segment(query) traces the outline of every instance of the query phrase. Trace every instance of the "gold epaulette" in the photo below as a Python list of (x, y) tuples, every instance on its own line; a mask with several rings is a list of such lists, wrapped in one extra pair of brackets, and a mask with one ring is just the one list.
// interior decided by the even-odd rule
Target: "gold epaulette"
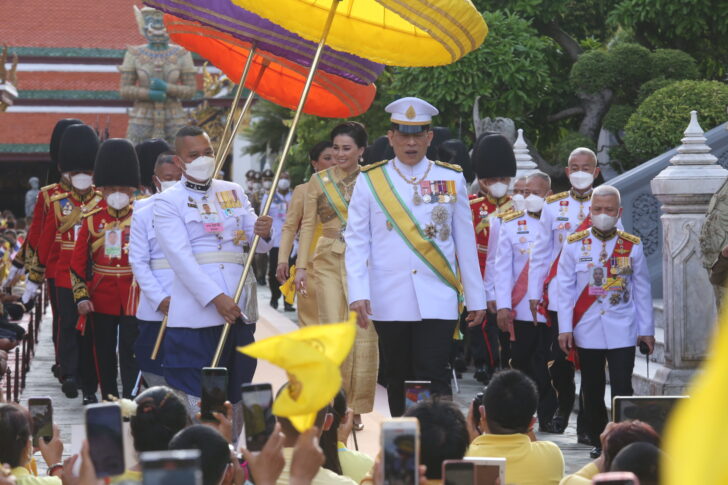
[(58, 183), (54, 183), (43, 187), (39, 190), (42, 192), (45, 192), (54, 188), (58, 185)]
[(60, 192), (54, 195), (50, 198), (50, 202), (54, 202), (62, 199), (65, 198), (69, 197), (70, 193), (68, 192)]
[(514, 210), (506, 212), (506, 213), (499, 216), (502, 220), (504, 222), (508, 222), (519, 218), (523, 216), (525, 213), (523, 210), (519, 211), (512, 211)]
[(463, 171), (462, 167), (456, 164), (453, 164), (436, 160), (434, 163), (439, 166), (440, 166), (459, 172), (463, 172)]
[(546, 197), (545, 201), (546, 203), (550, 203), (567, 198), (569, 195), (569, 191), (565, 191), (557, 194), (553, 194), (547, 197)]
[(139, 194), (133, 199), (136, 200), (142, 200), (150, 197), (150, 195), (148, 194)]
[(471, 199), (470, 198), (469, 202), (471, 205), (480, 203), (481, 202), (486, 198), (484, 197), (479, 197)]
[(639, 244), (642, 242), (641, 241), (640, 237), (631, 234), (624, 231), (618, 230), (617, 232), (619, 237), (620, 237), (635, 244)]
[(103, 207), (96, 207), (96, 208), (82, 215), (83, 218), (87, 218), (104, 209)]
[(389, 161), (387, 160), (383, 160), (381, 161), (372, 163), (368, 165), (364, 166), (359, 169), (363, 172), (366, 172), (373, 169), (381, 166), (387, 163)]
[(590, 231), (589, 229), (585, 229), (587, 230), (580, 231), (572, 234), (567, 237), (567, 239), (568, 243), (572, 243), (581, 240), (585, 238), (589, 235)]

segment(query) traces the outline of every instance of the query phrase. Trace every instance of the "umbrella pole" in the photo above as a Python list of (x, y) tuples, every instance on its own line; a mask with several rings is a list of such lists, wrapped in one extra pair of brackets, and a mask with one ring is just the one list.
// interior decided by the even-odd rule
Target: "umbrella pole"
[[(226, 140), (230, 131), (232, 124), (233, 116), (235, 109), (238, 105), (252, 64), (253, 59), (255, 55), (256, 47), (253, 45), (246, 60), (240, 81), (237, 86), (227, 119), (222, 133), (220, 139), (220, 145), (218, 149), (213, 178), (215, 178), (219, 172), (229, 151), (234, 136), (240, 124), (236, 123), (234, 132), (229, 136), (230, 142), (226, 144)], [(165, 334), (169, 315), (165, 315), (161, 324), (150, 359), (156, 360)], [(245, 113), (253, 94), (252, 90), (241, 113), (240, 120)], [(221, 150), (223, 146), (227, 146), (225, 150)]]
[[(283, 170), (288, 153), (292, 144), (296, 128), (299, 121), (313, 81), (338, 4), (342, 0), (332, 0), (332, 2), (326, 22), (312, 62), (310, 70), (300, 98), (298, 106), (293, 118), (289, 132), (284, 144), (282, 155), (275, 172), (272, 185), (267, 195), (266, 201), (260, 215), (267, 215), (271, 205), (280, 176)], [(245, 281), (250, 271), (255, 253), (261, 237), (256, 234), (251, 245), (249, 253), (245, 262), (244, 269), (234, 295), (235, 303), (239, 302), (244, 288)], [(231, 323), (225, 322), (211, 365), (213, 368), (218, 366), (224, 346), (230, 331)]]

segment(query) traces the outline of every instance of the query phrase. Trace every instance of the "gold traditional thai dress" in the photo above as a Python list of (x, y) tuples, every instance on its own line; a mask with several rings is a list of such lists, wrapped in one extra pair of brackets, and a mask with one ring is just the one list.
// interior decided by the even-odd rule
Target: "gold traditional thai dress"
[[(288, 263), (295, 237), (301, 227), (303, 217), (304, 203), (309, 182), (295, 186), (289, 205), (282, 231), (277, 264)], [(321, 234), (321, 224), (317, 223), (314, 230), (314, 235), (311, 242), (308, 257), (308, 269), (307, 273), (308, 282), (306, 295), (298, 293), (296, 297), (297, 312), (300, 326), (306, 326), (319, 323), (319, 319), (316, 296), (316, 283), (314, 279), (312, 258), (319, 238)]]
[[(345, 244), (343, 234), (346, 225), (348, 205), (360, 168), (348, 174), (337, 166), (315, 174), (309, 183), (306, 193), (299, 243), (298, 268), (307, 269), (307, 277), (314, 277), (305, 284), (307, 290), (314, 284), (316, 288), (319, 324), (347, 321), (349, 310), (347, 296), (347, 284), (345, 264)], [(349, 405), (357, 415), (372, 412), (375, 393), (378, 368), (378, 337), (372, 324), (366, 330), (358, 327), (355, 343), (350, 354), (342, 366), (343, 386)], [(322, 224), (322, 233), (313, 255), (313, 267), (308, 271), (309, 252), (317, 223)]]

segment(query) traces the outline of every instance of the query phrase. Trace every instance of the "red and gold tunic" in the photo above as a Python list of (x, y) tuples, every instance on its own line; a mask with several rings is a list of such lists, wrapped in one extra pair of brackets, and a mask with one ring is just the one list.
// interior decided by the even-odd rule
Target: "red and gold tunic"
[(488, 251), (488, 245), (490, 226), (489, 217), (492, 215), (501, 215), (511, 210), (513, 206), (510, 196), (505, 196), (499, 199), (495, 199), (489, 195), (471, 195), (469, 198), (476, 238), (476, 242), (481, 275), (485, 275), (485, 270)]
[(132, 215), (131, 205), (119, 211), (102, 204), (102, 206), (86, 214), (77, 238), (71, 259), (70, 275), (75, 303), (87, 300), (92, 301), (95, 312), (114, 316), (135, 314), (135, 302), (132, 271), (128, 258), (128, 248)]
[(41, 234), (37, 253), (39, 262), (41, 267), (46, 267), (49, 261), (56, 261), (55, 268), (46, 268), (46, 278), (56, 278), (56, 286), (71, 289), (71, 283), (69, 270), (76, 237), (83, 221), (83, 215), (94, 210), (103, 200), (101, 193), (93, 189), (82, 195), (73, 190), (66, 192), (60, 192), (51, 198), (50, 209), (46, 215), (43, 230)]
[(55, 272), (56, 259), (49, 259), (45, 267), (40, 266), (37, 252), (39, 242), (46, 217), (50, 209), (52, 198), (59, 193), (63, 192), (67, 192), (72, 189), (71, 185), (63, 179), (58, 183), (49, 185), (42, 188), (38, 196), (38, 201), (35, 206), (32, 218), (32, 222), (27, 235), (23, 250), (19, 251), (24, 259), (24, 264), (27, 271), (29, 280), (40, 285), (45, 277), (45, 271)]

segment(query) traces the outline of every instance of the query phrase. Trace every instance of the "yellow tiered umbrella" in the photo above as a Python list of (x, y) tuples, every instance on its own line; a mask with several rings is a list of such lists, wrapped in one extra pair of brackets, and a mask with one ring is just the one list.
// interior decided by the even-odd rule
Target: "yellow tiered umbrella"
[[(325, 44), (333, 48), (354, 54), (384, 64), (410, 67), (443, 65), (453, 63), (482, 44), (488, 32), (484, 19), (469, 0), (342, 0), (339, 4)], [(236, 4), (312, 41), (320, 41), (322, 29), (331, 8), (331, 0), (280, 0), (272, 1), (250, 0), (231, 0)]]

